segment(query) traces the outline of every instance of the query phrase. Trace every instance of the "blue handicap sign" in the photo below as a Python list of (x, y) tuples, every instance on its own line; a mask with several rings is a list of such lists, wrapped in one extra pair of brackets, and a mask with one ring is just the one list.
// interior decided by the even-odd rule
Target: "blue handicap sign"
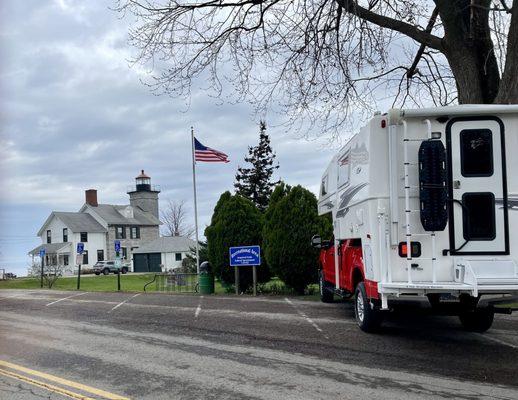
[(230, 262), (230, 266), (252, 266), (261, 264), (260, 250), (260, 246), (242, 246), (238, 247), (229, 247)]
[(78, 244), (77, 242), (77, 252), (78, 254), (82, 254), (84, 251), (84, 243), (79, 242)]
[(117, 240), (114, 242), (115, 248), (115, 252), (120, 252), (121, 246), (121, 244), (119, 240)]
[(46, 249), (45, 248), (41, 248), (39, 251), (39, 255), (42, 259), (44, 257), (46, 253)]

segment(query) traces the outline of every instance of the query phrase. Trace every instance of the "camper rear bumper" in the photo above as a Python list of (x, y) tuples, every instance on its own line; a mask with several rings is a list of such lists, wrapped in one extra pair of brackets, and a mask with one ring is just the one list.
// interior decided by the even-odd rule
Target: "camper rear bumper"
[(518, 264), (512, 259), (483, 258), (455, 258), (453, 264), (453, 281), (443, 282), (418, 281), (394, 282), (380, 282), (378, 285), (379, 292), (383, 294), (416, 294), (421, 295), (429, 293), (468, 293), (474, 296), (482, 294), (518, 294)]
[(468, 293), (475, 296), (482, 294), (514, 294), (518, 295), (518, 283), (514, 284), (488, 284), (472, 285), (464, 283), (446, 282), (431, 283), (419, 282), (410, 283), (402, 282), (393, 282), (391, 283), (378, 283), (378, 289), (379, 293), (396, 295), (407, 294), (424, 295), (428, 293)]

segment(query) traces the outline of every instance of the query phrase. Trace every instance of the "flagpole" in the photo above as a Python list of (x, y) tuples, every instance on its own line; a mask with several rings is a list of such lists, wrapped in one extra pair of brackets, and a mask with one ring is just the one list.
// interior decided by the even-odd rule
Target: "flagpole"
[(198, 228), (197, 195), (196, 185), (195, 154), (194, 131), (192, 126), (191, 129), (191, 134), (192, 156), (193, 182), (194, 202), (195, 226), (196, 253), (196, 262), (197, 272), (199, 275), (200, 269), (199, 271), (200, 266), (199, 259), (199, 245)]

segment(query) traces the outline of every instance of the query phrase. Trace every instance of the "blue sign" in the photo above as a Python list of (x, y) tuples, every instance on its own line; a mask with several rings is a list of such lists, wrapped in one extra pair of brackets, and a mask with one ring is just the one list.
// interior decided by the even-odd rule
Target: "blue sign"
[(39, 255), (41, 259), (42, 258), (44, 257), (46, 252), (45, 248), (41, 248), (39, 251)]
[(117, 240), (114, 242), (115, 248), (115, 252), (120, 252), (121, 248), (121, 244), (119, 240)]
[(233, 247), (229, 248), (230, 262), (230, 266), (252, 266), (261, 264), (260, 250), (260, 246), (241, 246), (239, 247)]
[(77, 253), (79, 254), (83, 254), (84, 250), (84, 243), (79, 242), (78, 244), (77, 242)]

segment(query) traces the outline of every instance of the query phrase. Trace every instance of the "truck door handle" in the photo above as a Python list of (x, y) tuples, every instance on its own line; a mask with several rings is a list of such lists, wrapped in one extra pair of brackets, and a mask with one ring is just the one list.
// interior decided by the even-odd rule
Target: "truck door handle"
[(453, 183), (453, 188), (455, 189), (459, 189), (461, 188), (461, 184), (460, 180), (454, 180)]

